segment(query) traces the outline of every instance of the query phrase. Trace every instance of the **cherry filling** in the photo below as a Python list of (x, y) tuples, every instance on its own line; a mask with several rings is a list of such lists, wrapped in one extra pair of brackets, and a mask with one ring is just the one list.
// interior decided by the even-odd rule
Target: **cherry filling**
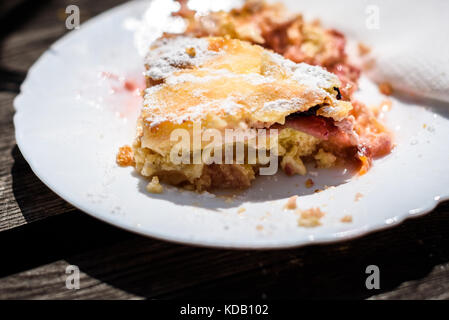
[(333, 119), (315, 115), (320, 106), (316, 106), (305, 112), (300, 112), (292, 114), (287, 117), (284, 125), (277, 124), (271, 127), (279, 129), (289, 128), (303, 132), (319, 139), (330, 143), (341, 148), (351, 147), (357, 145), (357, 137), (349, 120), (344, 120), (336, 123)]
[(305, 112), (299, 112), (289, 115), (283, 125), (276, 124), (271, 127), (277, 129), (289, 128), (303, 132), (319, 139), (322, 141), (322, 146), (328, 151), (348, 160), (358, 159), (361, 172), (366, 172), (371, 165), (372, 159), (382, 157), (390, 153), (393, 147), (392, 138), (389, 133), (378, 128), (374, 131), (371, 126), (366, 126), (359, 124), (357, 118), (351, 116), (341, 121), (336, 121), (332, 119), (316, 115), (317, 110), (322, 106), (316, 106)]

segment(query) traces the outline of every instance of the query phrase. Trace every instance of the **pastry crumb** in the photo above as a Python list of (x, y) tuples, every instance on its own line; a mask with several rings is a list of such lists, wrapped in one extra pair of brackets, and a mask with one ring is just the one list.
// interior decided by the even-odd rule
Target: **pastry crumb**
[(148, 192), (156, 194), (159, 194), (163, 192), (163, 186), (160, 184), (159, 179), (157, 176), (154, 176), (151, 181), (147, 186), (146, 188)]
[(354, 220), (353, 219), (351, 215), (347, 215), (343, 217), (342, 217), (340, 221), (343, 223), (350, 223)]
[(192, 57), (192, 58), (196, 56), (196, 51), (194, 47), (191, 47), (186, 49), (186, 53), (191, 57)]
[(312, 188), (314, 185), (314, 181), (311, 179), (307, 179), (305, 182), (306, 189), (307, 188)]
[(256, 228), (256, 230), (261, 231), (265, 228), (261, 225), (257, 225)]
[(320, 219), (326, 214), (320, 210), (322, 209), (318, 208), (310, 208), (312, 209), (302, 210), (298, 210), (295, 212), (301, 216), (298, 220), (298, 225), (302, 227), (311, 228), (316, 227), (321, 225)]
[(284, 207), (284, 209), (289, 210), (293, 210), (297, 208), (297, 204), (296, 201), (298, 197), (297, 195), (290, 197), (287, 201), (287, 202)]
[(240, 214), (246, 211), (246, 209), (242, 207), (238, 209), (238, 213)]
[(356, 193), (354, 201), (357, 202), (362, 198), (363, 198), (364, 195), (362, 193), (358, 192), (359, 193)]
[(118, 165), (124, 167), (128, 166), (132, 166), (134, 163), (133, 156), (133, 152), (132, 148), (128, 145), (127, 145), (120, 147), (116, 157), (116, 161)]
[(388, 96), (392, 95), (393, 91), (392, 85), (390, 83), (386, 82), (383, 82), (378, 85), (379, 91), (383, 94)]
[(359, 44), (358, 42), (358, 48), (359, 54), (360, 56), (364, 56), (370, 53), (371, 52), (371, 48), (369, 46), (365, 44), (360, 42)]

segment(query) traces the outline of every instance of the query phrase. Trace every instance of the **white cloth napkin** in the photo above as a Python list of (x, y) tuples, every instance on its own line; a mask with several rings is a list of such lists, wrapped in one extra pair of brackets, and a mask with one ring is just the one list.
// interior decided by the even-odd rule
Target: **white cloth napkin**
[(377, 82), (389, 82), (395, 90), (415, 95), (449, 102), (449, 0), (432, 0), (428, 1), (412, 0), (322, 0), (306, 1), (284, 0), (293, 9), (303, 11), (306, 16), (320, 18), (324, 25), (340, 30), (350, 38), (368, 44), (372, 49), (372, 55), (376, 62), (375, 67), (366, 73)]

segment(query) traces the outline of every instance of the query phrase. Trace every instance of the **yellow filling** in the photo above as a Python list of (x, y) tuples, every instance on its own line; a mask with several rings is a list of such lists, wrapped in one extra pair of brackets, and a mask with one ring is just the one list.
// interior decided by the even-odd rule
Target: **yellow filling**
[[(214, 183), (210, 178), (204, 179), (208, 165), (203, 163), (197, 164), (174, 164), (170, 159), (170, 154), (162, 155), (142, 146), (137, 139), (133, 146), (134, 152), (134, 160), (137, 171), (144, 176), (151, 177), (157, 176), (163, 181), (175, 185), (180, 185), (189, 186), (193, 189), (200, 190), (209, 189)], [(280, 160), (280, 165), (283, 171), (290, 175), (305, 175), (307, 170), (304, 164), (306, 158), (316, 162), (319, 167), (330, 167), (335, 165), (336, 159), (334, 155), (319, 148), (320, 140), (308, 134), (289, 128), (280, 130), (278, 138), (278, 153)], [(256, 158), (256, 164), (239, 164), (224, 164), (218, 166), (234, 166), (237, 168), (232, 174), (243, 175), (249, 181), (254, 179), (261, 165)]]

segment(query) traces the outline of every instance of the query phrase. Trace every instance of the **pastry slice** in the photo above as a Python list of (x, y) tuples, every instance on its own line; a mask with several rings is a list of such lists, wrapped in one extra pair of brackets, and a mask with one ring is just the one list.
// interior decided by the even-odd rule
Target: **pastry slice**
[[(146, 58), (146, 72), (147, 86), (142, 110), (138, 123), (137, 137), (133, 146), (135, 169), (144, 176), (198, 191), (220, 188), (247, 188), (258, 174), (266, 174), (266, 169), (279, 166), (287, 175), (306, 174), (305, 162), (314, 162), (320, 167), (330, 167), (346, 161), (360, 162), (360, 144), (354, 127), (353, 106), (349, 101), (343, 101), (339, 89), (341, 85), (339, 78), (320, 67), (291, 61), (258, 45), (235, 39), (216, 37), (197, 38), (184, 36), (166, 36), (153, 44)], [(264, 157), (259, 152), (262, 148)], [(228, 159), (228, 151), (232, 151)]]

